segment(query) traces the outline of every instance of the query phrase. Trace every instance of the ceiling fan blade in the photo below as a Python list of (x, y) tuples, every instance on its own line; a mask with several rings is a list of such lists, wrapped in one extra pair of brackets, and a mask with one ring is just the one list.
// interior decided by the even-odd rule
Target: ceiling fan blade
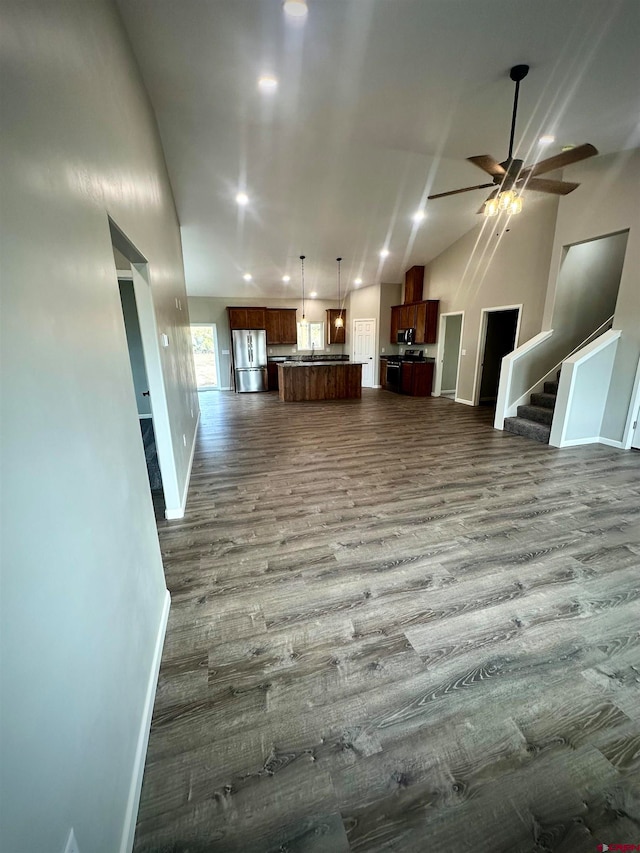
[(598, 150), (592, 144), (583, 144), (542, 161), (525, 170), (521, 173), (521, 177), (535, 176), (539, 174), (543, 174), (572, 164), (598, 154)]
[(496, 197), (500, 190), (498, 186), (485, 200), (477, 211), (477, 214), (481, 214), (484, 213), (485, 206), (487, 202)]
[(523, 189), (560, 195), (567, 195), (578, 187), (580, 183), (569, 182), (539, 178), (531, 178), (524, 182), (521, 188)]
[(429, 201), (430, 200), (453, 195), (479, 189), (489, 188), (495, 185), (492, 183), (487, 183), (485, 184), (468, 187), (463, 188), (451, 191), (440, 193), (428, 196)]
[(505, 169), (493, 158), (489, 155), (477, 155), (466, 159), (489, 174), (495, 177), (503, 177), (506, 173)]

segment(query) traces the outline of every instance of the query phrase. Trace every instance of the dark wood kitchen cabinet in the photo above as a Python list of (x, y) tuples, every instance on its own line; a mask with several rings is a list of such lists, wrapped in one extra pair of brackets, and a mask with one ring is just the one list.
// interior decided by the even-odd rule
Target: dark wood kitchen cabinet
[(397, 343), (397, 333), (399, 329), (415, 328), (414, 344), (427, 344), (436, 343), (437, 327), (439, 304), (439, 300), (425, 300), (417, 302), (391, 307), (390, 343)]
[[(346, 341), (346, 332), (347, 314), (345, 310), (335, 309), (326, 309), (327, 319), (327, 344), (344, 344)], [(341, 314), (345, 325), (336, 328), (335, 321)]]
[(267, 336), (267, 345), (290, 344), (295, 345), (297, 341), (296, 309), (265, 309), (265, 325)]
[(400, 310), (401, 306), (393, 306), (391, 309), (390, 341), (391, 344), (397, 344), (397, 334), (400, 327), (399, 321), (400, 317)]
[(278, 385), (278, 366), (277, 362), (270, 362), (270, 360), (267, 364), (268, 390), (271, 391), (277, 391), (279, 386)]
[(230, 329), (266, 329), (266, 309), (249, 307), (250, 308), (228, 307), (227, 309)]
[(400, 316), (399, 320), (401, 329), (414, 328), (415, 326), (415, 313), (416, 315), (415, 302), (410, 304), (405, 304), (400, 307)]
[(416, 304), (416, 321), (415, 326), (416, 330), (415, 343), (420, 344), (426, 344), (435, 343), (437, 338), (437, 327), (439, 304), (439, 300), (429, 300), (420, 302)]
[(425, 266), (414, 266), (405, 272), (404, 304), (422, 301), (423, 293), (424, 274)]
[(402, 362), (401, 367), (400, 389), (401, 393), (413, 396), (425, 397), (431, 395), (433, 382), (434, 362)]

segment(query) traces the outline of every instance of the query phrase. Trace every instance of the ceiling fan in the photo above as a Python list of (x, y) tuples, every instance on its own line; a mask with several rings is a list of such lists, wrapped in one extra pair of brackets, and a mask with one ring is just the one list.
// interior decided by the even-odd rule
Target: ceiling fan
[(588, 143), (569, 149), (526, 168), (523, 160), (512, 158), (520, 82), (526, 77), (529, 71), (529, 65), (514, 65), (510, 70), (510, 77), (515, 83), (515, 89), (508, 157), (501, 164), (489, 155), (480, 155), (466, 158), (491, 176), (492, 182), (427, 196), (430, 200), (474, 190), (496, 187), (477, 212), (490, 216), (498, 214), (502, 210), (513, 214), (519, 213), (522, 208), (521, 190), (527, 189), (560, 195), (566, 195), (579, 187), (578, 183), (556, 180), (542, 179), (537, 176), (569, 165), (598, 154), (597, 148)]

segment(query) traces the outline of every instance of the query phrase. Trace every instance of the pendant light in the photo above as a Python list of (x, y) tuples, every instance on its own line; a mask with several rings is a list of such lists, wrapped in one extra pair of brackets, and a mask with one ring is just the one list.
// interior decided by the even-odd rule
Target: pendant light
[(335, 318), (334, 324), (336, 329), (343, 328), (344, 322), (342, 311), (341, 294), (340, 263), (341, 265), (342, 258), (338, 257), (337, 259), (337, 274), (338, 296), (338, 303), (340, 311), (339, 315)]
[(301, 275), (302, 297), (302, 314), (301, 325), (307, 325), (307, 321), (305, 315), (305, 306), (304, 283), (304, 264), (305, 256), (301, 254), (300, 258), (301, 262)]

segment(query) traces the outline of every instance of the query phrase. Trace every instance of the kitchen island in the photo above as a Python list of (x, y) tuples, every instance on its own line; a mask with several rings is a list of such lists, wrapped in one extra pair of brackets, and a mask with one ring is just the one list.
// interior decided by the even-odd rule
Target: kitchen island
[(361, 397), (362, 365), (358, 363), (339, 361), (297, 361), (291, 362), (277, 363), (279, 400), (289, 402), (340, 399), (356, 399)]

